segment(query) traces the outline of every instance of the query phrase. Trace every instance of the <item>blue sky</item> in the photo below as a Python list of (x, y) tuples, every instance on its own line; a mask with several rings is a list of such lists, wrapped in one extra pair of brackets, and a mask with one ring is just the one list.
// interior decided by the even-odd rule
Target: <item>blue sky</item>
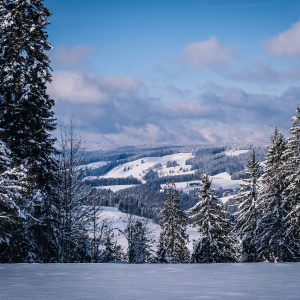
[(90, 0), (86, 1), (46, 0), (45, 4), (53, 14), (48, 29), (49, 41), (55, 49), (50, 54), (53, 70), (53, 82), (48, 87), (48, 92), (56, 100), (55, 112), (59, 124), (66, 124), (71, 114), (81, 127), (84, 138), (89, 141), (118, 144), (223, 142), (267, 142), (276, 125), (287, 136), (291, 119), (300, 100), (300, 1), (282, 1), (172, 0), (147, 1), (141, 0)]

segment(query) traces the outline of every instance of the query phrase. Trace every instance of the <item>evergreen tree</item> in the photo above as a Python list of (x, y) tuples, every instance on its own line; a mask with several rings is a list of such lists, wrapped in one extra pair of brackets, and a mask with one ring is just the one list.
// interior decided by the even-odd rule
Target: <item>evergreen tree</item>
[(137, 220), (129, 225), (132, 227), (127, 230), (131, 232), (131, 237), (130, 241), (128, 241), (129, 246), (128, 249), (128, 259), (129, 263), (136, 264), (147, 263), (151, 262), (151, 252), (150, 248), (149, 243), (146, 225), (141, 221)]
[[(292, 119), (291, 126), (290, 130), (291, 136), (287, 138), (287, 142), (286, 149), (284, 152), (284, 159), (286, 160), (284, 169), (286, 177), (285, 182), (286, 187), (284, 192), (285, 202), (289, 210), (286, 219), (288, 223), (288, 230), (287, 234), (291, 240), (297, 241), (295, 245), (296, 248), (292, 255), (293, 255), (295, 260), (299, 260), (300, 258), (299, 251), (300, 253), (300, 109), (297, 105), (296, 114)], [(299, 252), (296, 255), (295, 252)]]
[(156, 262), (159, 263), (170, 263), (170, 261), (168, 251), (166, 247), (165, 248), (164, 240), (162, 234), (160, 234), (159, 241), (156, 253)]
[(162, 228), (161, 235), (165, 246), (168, 252), (171, 263), (172, 262), (186, 263), (189, 262), (189, 251), (187, 248), (188, 236), (186, 233), (187, 221), (187, 217), (181, 206), (178, 192), (176, 188), (174, 180), (171, 184), (167, 184), (168, 188), (167, 195), (162, 212), (163, 217), (160, 222), (161, 230)]
[(120, 258), (118, 254), (118, 249), (116, 243), (115, 244), (112, 240), (112, 236), (111, 234), (107, 234), (106, 236), (103, 244), (104, 248), (101, 254), (101, 262), (106, 263), (111, 262), (115, 262), (120, 260)]
[(17, 169), (11, 167), (11, 161), (10, 152), (5, 143), (0, 140), (0, 262), (17, 262), (15, 258), (18, 252), (18, 243), (16, 243), (18, 230), (25, 219), (24, 211), (22, 209), (22, 199), (21, 195), (23, 186), (22, 185), (22, 181), (25, 177), (25, 171), (21, 166)]
[(243, 178), (243, 184), (240, 184), (241, 188), (235, 198), (236, 202), (234, 206), (238, 209), (235, 214), (236, 218), (236, 224), (234, 228), (235, 233), (237, 234), (241, 243), (242, 260), (246, 262), (256, 262), (259, 260), (257, 251), (258, 243), (258, 234), (257, 227), (260, 216), (260, 212), (257, 201), (258, 199), (258, 191), (259, 179), (261, 175), (261, 169), (260, 164), (256, 157), (254, 149), (253, 149), (246, 165), (246, 169), (242, 172)]
[(43, 5), (42, 0), (3, 0), (0, 4), (0, 126), (0, 138), (4, 141), (11, 152), (14, 167), (25, 165), (27, 170), (26, 179), (30, 185), (23, 197), (28, 202), (26, 206), (31, 208), (31, 221), (27, 226), (35, 248), (30, 250), (34, 255), (36, 261), (52, 261), (56, 256), (56, 248), (55, 208), (56, 204), (55, 189), (57, 181), (57, 165), (53, 156), (56, 152), (54, 145), (54, 140), (49, 133), (55, 129), (52, 107), (55, 103), (46, 92), (46, 84), (51, 81), (51, 71), (49, 59), (45, 52), (53, 48), (47, 41), (48, 36), (44, 29), (49, 23), (47, 19), (50, 15), (49, 10)]
[(261, 218), (258, 223), (258, 232), (260, 233), (258, 237), (259, 245), (258, 252), (258, 256), (264, 260), (273, 261), (289, 261), (294, 260), (295, 254), (295, 241), (290, 237), (292, 236), (286, 234), (288, 231), (288, 225), (286, 219), (289, 209), (289, 204), (284, 201), (283, 193), (285, 189), (285, 161), (283, 155), (286, 148), (286, 142), (282, 134), (275, 128), (274, 133), (270, 138), (270, 143), (267, 150), (266, 160), (264, 164), (264, 173), (261, 177), (261, 188), (259, 192), (258, 205), (262, 213)]
[(211, 189), (211, 182), (207, 174), (203, 174), (201, 177), (202, 184), (203, 184), (201, 188), (196, 188), (199, 194), (199, 202), (193, 207), (188, 210), (190, 217), (193, 221), (192, 227), (196, 227), (198, 229), (199, 235), (198, 239), (194, 243), (194, 248), (192, 256), (192, 262), (197, 263), (206, 263), (215, 262), (219, 263), (224, 262), (236, 262), (236, 256), (235, 243), (231, 235), (231, 225), (228, 214), (222, 204), (219, 204), (216, 196), (214, 196), (214, 189)]

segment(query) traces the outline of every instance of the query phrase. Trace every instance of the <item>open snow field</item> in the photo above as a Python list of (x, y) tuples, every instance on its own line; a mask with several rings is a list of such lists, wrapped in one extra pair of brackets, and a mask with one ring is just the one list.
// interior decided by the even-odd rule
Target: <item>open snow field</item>
[(237, 156), (241, 154), (247, 153), (251, 150), (231, 150), (223, 152), (226, 154), (224, 155), (231, 156)]
[[(118, 235), (115, 240), (117, 240), (117, 243), (121, 245), (125, 250), (128, 246), (127, 241), (124, 235), (118, 233), (125, 230), (128, 219), (127, 214), (120, 211), (116, 208), (112, 207), (103, 207), (103, 211), (101, 214), (101, 218), (110, 220), (112, 228), (115, 228), (115, 231)], [(134, 218), (139, 219), (146, 221), (151, 236), (154, 240), (158, 241), (161, 229), (159, 225), (154, 223), (150, 220), (140, 217), (134, 216)], [(193, 240), (197, 239), (198, 235), (197, 229), (189, 226), (187, 228), (187, 234), (189, 234), (189, 241), (188, 248), (191, 252), (193, 249)], [(155, 250), (155, 247), (152, 248)]]
[[(103, 176), (105, 178), (123, 178), (131, 176), (142, 180), (142, 182), (146, 182), (142, 178), (147, 172), (148, 169), (158, 164), (161, 164), (161, 167), (156, 169), (160, 177), (170, 175), (190, 174), (196, 172), (191, 170), (191, 165), (185, 165), (186, 160), (193, 157), (192, 153), (176, 153), (178, 154), (169, 155), (161, 157), (147, 157), (130, 162), (124, 164), (116, 167)], [(176, 161), (179, 166), (167, 168), (166, 166), (168, 161)]]
[(300, 287), (299, 283), (300, 263), (280, 263), (276, 264), (266, 263), (238, 263), (234, 264), (201, 264), (179, 265), (158, 265), (97, 264), (0, 264), (0, 299), (11, 300), (27, 299), (34, 300), (80, 300), (84, 299), (123, 300), (147, 299), (151, 300), (166, 299), (174, 300), (195, 299), (219, 299), (223, 300), (242, 299), (253, 299), (257, 300), (266, 299), (274, 300), (295, 299), (300, 299)]
[[(235, 189), (241, 187), (238, 185), (244, 182), (241, 180), (232, 180), (230, 175), (226, 172), (223, 172), (213, 176), (209, 176), (210, 180), (212, 180), (211, 188), (216, 189), (220, 187), (224, 189)], [(193, 180), (195, 181), (185, 182), (181, 182), (175, 183), (177, 189), (181, 189), (185, 192), (187, 192), (195, 188), (188, 185), (191, 183), (199, 183), (200, 185), (201, 181), (199, 180)], [(166, 188), (166, 184), (162, 184), (161, 186), (162, 188)]]

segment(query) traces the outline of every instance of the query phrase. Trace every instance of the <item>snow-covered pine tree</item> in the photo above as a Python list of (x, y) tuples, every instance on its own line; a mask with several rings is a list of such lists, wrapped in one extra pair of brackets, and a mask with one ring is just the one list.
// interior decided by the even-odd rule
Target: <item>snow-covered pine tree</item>
[(140, 220), (136, 220), (135, 222), (130, 224), (131, 228), (128, 230), (131, 231), (131, 238), (130, 242), (128, 241), (130, 244), (128, 248), (129, 249), (128, 254), (128, 259), (129, 263), (136, 264), (147, 263), (151, 262), (152, 257), (149, 242), (146, 225), (141, 221)]
[(261, 177), (261, 186), (259, 190), (258, 205), (262, 212), (261, 217), (258, 223), (258, 242), (258, 255), (262, 260), (266, 260), (274, 262), (278, 262), (291, 261), (295, 260), (295, 242), (290, 235), (287, 235), (288, 227), (286, 217), (290, 209), (289, 205), (284, 200), (283, 192), (285, 188), (285, 162), (283, 156), (283, 154), (286, 149), (286, 142), (282, 134), (275, 128), (274, 133), (270, 138), (270, 143), (267, 149), (266, 159), (264, 165), (264, 173)]
[(161, 235), (165, 246), (168, 252), (170, 261), (172, 262), (187, 263), (189, 262), (189, 251), (187, 247), (188, 237), (186, 233), (187, 221), (187, 217), (181, 206), (179, 197), (174, 180), (171, 184), (167, 184), (168, 189), (167, 191), (166, 198), (162, 212), (163, 219), (160, 222), (161, 230), (162, 228)]
[(164, 240), (162, 234), (160, 234), (159, 241), (156, 253), (155, 261), (158, 263), (164, 263), (162, 264), (169, 263), (170, 263), (170, 260), (168, 255), (168, 251), (164, 243)]
[(245, 169), (242, 173), (243, 177), (243, 184), (240, 184), (241, 187), (236, 197), (235, 196), (236, 202), (234, 206), (238, 209), (235, 214), (236, 218), (236, 223), (234, 229), (234, 231), (237, 235), (240, 242), (242, 261), (247, 262), (255, 262), (259, 261), (257, 250), (258, 244), (258, 232), (257, 225), (261, 214), (257, 203), (258, 197), (258, 193), (259, 179), (261, 175), (261, 167), (259, 162), (256, 158), (255, 151), (253, 148), (247, 163)]
[(286, 217), (288, 224), (289, 229), (287, 233), (290, 239), (297, 241), (295, 252), (299, 252), (294, 257), (295, 261), (300, 259), (300, 192), (300, 109), (298, 104), (296, 111), (296, 115), (292, 117), (290, 130), (291, 136), (287, 138), (287, 143), (285, 153), (284, 151), (285, 166), (284, 170), (285, 170), (286, 179), (285, 181), (286, 187), (284, 192), (285, 202), (289, 209), (288, 215)]
[(211, 182), (207, 174), (201, 175), (202, 187), (196, 189), (199, 194), (199, 202), (193, 207), (188, 210), (190, 217), (193, 221), (192, 227), (196, 227), (198, 229), (199, 235), (198, 239), (194, 243), (194, 248), (191, 261), (195, 263), (207, 263), (214, 262), (218, 263), (225, 262), (236, 262), (236, 255), (235, 242), (231, 235), (231, 223), (228, 214), (222, 204), (218, 204), (218, 198), (214, 194), (214, 189), (211, 189)]
[(18, 245), (19, 240), (17, 238), (19, 230), (24, 221), (25, 217), (22, 211), (22, 199), (21, 195), (22, 189), (22, 181), (25, 177), (25, 171), (21, 166), (17, 169), (11, 168), (11, 161), (10, 152), (7, 148), (4, 142), (0, 140), (0, 263), (9, 262), (17, 262), (16, 257), (19, 252)]
[(54, 225), (55, 213), (55, 188), (57, 180), (57, 165), (53, 155), (56, 151), (54, 147), (54, 140), (49, 133), (55, 129), (55, 122), (52, 109), (54, 102), (46, 92), (46, 84), (51, 81), (51, 71), (49, 59), (45, 52), (53, 47), (46, 41), (48, 37), (45, 28), (49, 23), (47, 19), (50, 15), (49, 11), (43, 4), (43, 0), (3, 0), (0, 4), (0, 126), (1, 130), (0, 137), (11, 151), (14, 166), (26, 165), (27, 171), (26, 179), (30, 185), (25, 198), (30, 202), (26, 205), (34, 209), (31, 220), (37, 220), (30, 228), (36, 248), (30, 250), (35, 253), (35, 261), (51, 261), (56, 257), (55, 230)]
[(101, 253), (101, 262), (105, 263), (118, 261), (117, 260), (116, 258), (117, 254), (117, 249), (116, 242), (115, 244), (112, 240), (112, 236), (108, 231), (108, 233), (105, 238), (103, 244), (104, 248)]

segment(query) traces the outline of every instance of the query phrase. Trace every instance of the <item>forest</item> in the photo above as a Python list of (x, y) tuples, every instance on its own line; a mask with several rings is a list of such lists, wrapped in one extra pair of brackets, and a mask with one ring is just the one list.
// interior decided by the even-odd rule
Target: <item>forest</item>
[[(61, 128), (60, 138), (56, 140), (52, 134), (57, 126), (53, 110), (55, 102), (47, 93), (47, 83), (51, 82), (51, 67), (47, 51), (51, 50), (46, 29), (50, 12), (41, 1), (18, 1), (8, 0), (0, 2), (0, 219), (0, 263), (97, 263), (120, 262), (133, 264), (150, 263), (184, 263), (289, 262), (300, 261), (300, 110), (298, 106), (291, 123), (290, 136), (286, 138), (275, 128), (267, 147), (249, 146), (250, 155), (240, 155), (237, 159), (223, 154), (224, 147), (192, 147), (195, 157), (185, 162), (196, 170), (195, 174), (190, 174), (160, 178), (154, 167), (143, 177), (147, 182), (143, 184), (135, 178), (120, 179), (110, 178), (93, 181), (81, 180), (87, 175), (101, 176), (118, 165), (139, 158), (177, 153), (187, 147), (148, 150), (142, 154), (134, 151), (103, 157), (111, 162), (95, 170), (89, 170), (81, 167), (89, 162), (98, 160), (96, 156), (87, 161), (83, 141), (72, 117), (67, 126)], [(244, 181), (230, 205), (224, 206), (218, 200), (218, 191), (212, 190), (210, 176), (226, 171), (235, 178), (240, 178)], [(126, 228), (122, 233), (129, 245), (125, 250), (115, 242), (115, 233), (109, 221), (101, 217), (102, 205), (118, 206), (120, 210), (129, 214)], [(135, 215), (154, 219), (162, 227), (158, 242), (149, 238), (147, 223)], [(175, 188), (175, 181), (195, 180), (201, 180), (201, 186), (186, 195)], [(96, 185), (134, 183), (138, 186), (115, 193), (105, 189), (97, 190)], [(186, 231), (188, 224), (196, 228), (199, 234), (190, 253), (187, 247), (189, 237)], [(160, 192), (162, 182), (169, 184), (165, 192)], [(175, 166), (177, 162), (169, 161), (169, 167)]]

